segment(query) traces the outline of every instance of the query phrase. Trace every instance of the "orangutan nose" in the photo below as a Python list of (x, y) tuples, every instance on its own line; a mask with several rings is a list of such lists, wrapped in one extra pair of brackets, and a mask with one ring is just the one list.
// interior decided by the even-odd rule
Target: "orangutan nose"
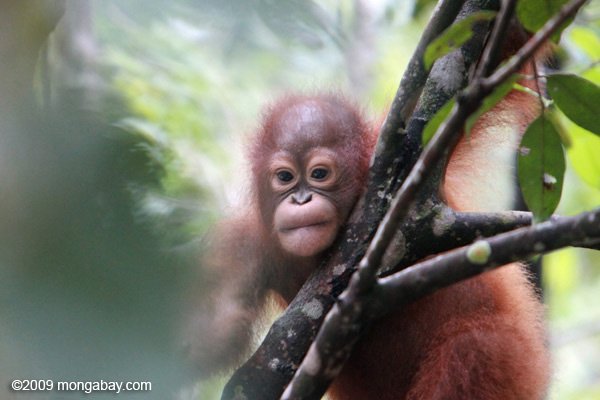
[(292, 194), (291, 198), (292, 202), (298, 205), (302, 205), (311, 201), (312, 197), (312, 193), (309, 192), (304, 190), (301, 190), (297, 192), (293, 194)]

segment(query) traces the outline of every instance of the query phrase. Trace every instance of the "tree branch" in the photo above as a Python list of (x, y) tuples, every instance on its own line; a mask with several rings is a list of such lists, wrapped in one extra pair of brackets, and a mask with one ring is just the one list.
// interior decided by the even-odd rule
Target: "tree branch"
[[(441, 168), (437, 168), (449, 148), (443, 138), (433, 139), (415, 163), (410, 159), (396, 157), (406, 167), (413, 167), (406, 178), (402, 175), (396, 177), (397, 182), (403, 182), (391, 203), (388, 211), (381, 222), (364, 256), (359, 264), (358, 273), (353, 279), (357, 290), (370, 290), (386, 250), (400, 223), (408, 213), (417, 194), (429, 177), (436, 172), (441, 181)], [(467, 83), (468, 77), (467, 73), (471, 66), (476, 64), (480, 57), (486, 34), (485, 26), (480, 25), (474, 28), (475, 33), (472, 39), (463, 46), (464, 52), (458, 50), (436, 61), (426, 84), (424, 93), (411, 119), (406, 133), (407, 137), (404, 144), (407, 149), (410, 145), (420, 149), (422, 131), (425, 124), (435, 113)], [(461, 118), (453, 120), (454, 124), (448, 123), (447, 129), (450, 133), (450, 139), (459, 135), (465, 120), (474, 110), (465, 105), (461, 109), (465, 114)], [(492, 5), (467, 0), (464, 4), (457, 18), (459, 20), (474, 12)], [(434, 187), (426, 194), (428, 198), (437, 195), (438, 185), (430, 185)], [(448, 77), (447, 70), (461, 71), (461, 73)]]
[[(236, 371), (224, 390), (223, 399), (237, 398), (241, 393), (248, 399), (277, 398), (292, 377), (329, 309), (346, 286), (358, 262), (366, 252), (366, 244), (373, 236), (373, 226), (377, 225), (396, 187), (403, 183), (394, 203), (375, 240), (376, 251), (361, 265), (368, 264), (366, 285), (351, 284), (349, 294), (377, 301), (378, 297), (369, 297), (377, 287), (368, 290), (369, 286), (377, 283), (376, 274), (382, 258), (401, 221), (407, 221), (406, 216), (425, 184), (430, 190), (434, 185), (427, 185), (427, 174), (439, 174), (440, 168), (461, 131), (466, 117), (476, 109), (482, 100), (491, 90), (487, 85), (488, 81), (477, 80), (461, 94), (449, 120), (443, 124), (409, 176), (405, 179), (420, 150), (420, 138), (423, 126), (436, 111), (466, 83), (467, 71), (479, 60), (487, 28), (481, 27), (473, 38), (462, 50), (436, 61), (424, 87), (420, 78), (406, 92), (400, 89), (382, 133), (385, 137), (379, 144), (366, 197), (351, 218), (348, 228), (339, 240), (325, 266), (317, 270), (308, 280), (282, 316), (274, 323), (261, 346), (248, 362)], [(422, 95), (404, 131), (404, 116), (394, 122), (394, 114), (399, 106), (403, 113), (412, 108), (409, 104), (422, 87)], [(456, 71), (463, 71), (458, 82), (452, 82), (450, 90), (443, 78), (447, 75), (443, 69), (457, 67)], [(459, 18), (469, 14), (488, 1), (467, 0), (463, 5)], [(357, 339), (365, 324), (350, 317), (347, 331)], [(348, 302), (349, 295), (340, 297), (338, 307), (344, 310), (360, 307), (360, 303)], [(331, 380), (343, 365), (326, 358), (321, 358), (324, 364), (335, 366), (329, 372)], [(304, 362), (300, 381), (315, 374), (306, 374), (306, 368), (314, 372), (314, 365), (307, 367)], [(427, 218), (414, 218), (415, 226), (424, 227)], [(449, 0), (445, 3), (449, 10), (459, 3)], [(293, 393), (298, 382), (296, 380), (287, 393)], [(387, 153), (388, 146), (397, 149), (397, 153)], [(523, 61), (533, 53), (522, 55)], [(388, 160), (389, 164), (377, 163), (382, 160)], [(307, 357), (308, 362), (314, 362), (314, 357)], [(308, 385), (317, 382), (309, 378)], [(360, 281), (356, 275), (351, 281)], [(405, 95), (404, 101), (397, 98)]]
[(419, 155), (421, 130), (417, 129), (407, 129), (407, 123), (413, 112), (430, 74), (425, 68), (423, 60), (426, 48), (437, 36), (453, 23), (465, 0), (441, 0), (436, 7), (408, 64), (386, 118), (381, 128), (370, 170), (370, 182), (365, 198), (365, 204), (371, 204), (364, 218), (378, 222), (389, 205), (389, 194), (396, 192), (398, 179), (404, 179)]
[[(303, 358), (327, 312), (332, 306), (336, 298), (346, 287), (350, 278), (374, 233), (374, 229), (379, 223), (399, 182), (407, 175), (420, 150), (420, 135), (423, 124), (412, 124), (418, 128), (408, 127), (411, 133), (403, 134), (404, 130), (394, 123), (396, 107), (406, 110), (413, 109), (407, 106), (421, 91), (423, 76), (413, 81), (412, 70), (405, 73), (407, 80), (401, 85), (386, 123), (390, 139), (382, 145), (380, 140), (379, 148), (394, 148), (398, 152), (375, 155), (371, 173), (367, 193), (350, 218), (346, 229), (333, 247), (330, 258), (311, 276), (283, 314), (275, 321), (261, 345), (249, 360), (233, 374), (223, 392), (222, 399), (234, 399), (241, 390), (248, 399), (278, 398)], [(443, 0), (427, 30), (431, 35), (422, 42), (412, 62), (421, 64), (421, 53), (431, 39), (452, 22), (456, 9), (462, 6), (463, 0)], [(312, 304), (322, 312), (318, 316), (304, 312), (307, 304)], [(488, 0), (469, 0), (470, 3), (488, 3)], [(423, 92), (438, 90), (433, 86)], [(444, 103), (432, 105), (430, 111)]]
[(297, 399), (319, 399), (339, 372), (350, 355), (354, 345), (373, 322), (401, 306), (415, 301), (442, 288), (514, 261), (525, 259), (533, 255), (552, 251), (572, 244), (583, 245), (600, 239), (600, 208), (574, 217), (557, 218), (531, 227), (523, 228), (474, 243), (427, 260), (387, 277), (378, 279), (377, 283), (369, 293), (346, 291), (340, 297), (338, 302), (328, 315), (315, 341), (282, 398), (286, 400)]
[(474, 243), (422, 262), (379, 281), (381, 301), (397, 306), (411, 302), (436, 290), (512, 262), (526, 259), (535, 255), (542, 254), (568, 246), (586, 247), (600, 238), (600, 207), (573, 217), (556, 218), (527, 228), (522, 228)]
[(531, 224), (532, 218), (530, 213), (513, 211), (493, 213), (467, 213), (457, 212), (443, 203), (432, 205), (427, 202), (415, 212), (411, 212), (409, 218), (403, 222), (395, 237), (386, 251), (378, 276), (385, 276), (403, 269), (426, 257), (453, 249), (470, 243), (479, 238), (492, 236)]
[(482, 80), (482, 85), (488, 92), (506, 80), (513, 74), (517, 72), (526, 61), (532, 57), (535, 53), (566, 20), (574, 16), (587, 0), (572, 0), (564, 6), (561, 9), (556, 15), (546, 22), (540, 30), (535, 33), (532, 37), (521, 49), (493, 74), (489, 78)]
[(418, 100), (428, 75), (428, 71), (425, 69), (423, 59), (426, 48), (436, 37), (453, 23), (464, 0), (442, 0), (438, 4), (433, 12), (428, 24), (424, 31), (408, 64), (406, 70), (412, 72), (403, 76), (385, 122), (381, 130), (380, 139), (381, 145), (377, 148), (381, 150), (387, 149), (391, 152), (398, 150), (385, 145), (389, 136), (398, 134), (400, 130), (404, 129), (409, 118)]
[(475, 74), (475, 79), (484, 78), (490, 74), (497, 64), (499, 55), (503, 41), (512, 17), (515, 8), (516, 0), (503, 0), (501, 8), (496, 18), (488, 43), (484, 49), (481, 61)]
[[(542, 34), (537, 34), (508, 62), (506, 66), (500, 69), (488, 79), (475, 79), (464, 91), (460, 96), (449, 117), (440, 127), (419, 158), (407, 178), (394, 198), (388, 211), (378, 229), (373, 240), (359, 266), (358, 272), (349, 285), (356, 285), (355, 290), (364, 291), (369, 290), (373, 284), (384, 253), (397, 229), (401, 220), (405, 218), (418, 192), (432, 173), (438, 169), (438, 165), (444, 160), (446, 155), (453, 150), (462, 132), (462, 128), (467, 118), (479, 107), (482, 101), (496, 87), (518, 70), (565, 20), (573, 15), (586, 0), (573, 0), (559, 12), (559, 14), (546, 23), (541, 30)], [(503, 11), (500, 16), (506, 18), (511, 14)], [(504, 25), (503, 19), (499, 19), (497, 26)], [(495, 42), (491, 45), (496, 46)]]
[[(374, 315), (383, 312), (373, 313), (364, 311), (377, 309), (388, 310), (387, 298), (392, 298), (391, 289), (385, 289), (394, 285), (393, 275), (380, 282), (376, 277), (386, 250), (401, 224), (406, 218), (420, 190), (426, 185), (432, 174), (440, 171), (440, 167), (457, 143), (466, 120), (480, 105), (482, 101), (498, 85), (510, 76), (522, 65), (562, 22), (572, 15), (583, 4), (585, 0), (574, 0), (543, 26), (543, 35), (536, 35), (525, 45), (530, 50), (518, 52), (507, 65), (511, 65), (511, 69), (503, 68), (487, 79), (476, 79), (458, 96), (458, 100), (447, 120), (442, 124), (419, 158), (393, 200), (377, 231), (348, 286), (324, 322), (320, 332), (292, 381), (284, 393), (282, 399), (317, 398), (322, 394), (341, 369), (359, 336), (370, 324)], [(468, 248), (472, 251), (479, 249), (474, 244)], [(414, 113), (412, 121), (418, 120), (418, 112)], [(535, 251), (539, 253), (547, 249), (538, 247)], [(434, 291), (439, 286), (430, 286), (429, 290)], [(478, 242), (485, 249), (486, 241)], [(397, 274), (413, 270), (412, 267)], [(457, 258), (455, 262), (459, 263), (461, 258)], [(498, 24), (505, 23), (499, 19)], [(567, 242), (561, 246), (574, 243)], [(488, 84), (493, 81), (494, 87)], [(510, 13), (506, 11), (504, 18)]]

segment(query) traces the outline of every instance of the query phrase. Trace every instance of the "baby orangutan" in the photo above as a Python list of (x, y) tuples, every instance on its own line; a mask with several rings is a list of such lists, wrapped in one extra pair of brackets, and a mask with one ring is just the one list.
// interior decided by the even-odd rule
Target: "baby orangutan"
[[(289, 96), (278, 102), (268, 111), (250, 149), (253, 193), (238, 216), (222, 222), (215, 233), (205, 265), (208, 270), (210, 296), (200, 304), (190, 325), (189, 352), (203, 373), (221, 369), (239, 362), (251, 340), (251, 324), (260, 317), (268, 292), (275, 292), (284, 304), (289, 303), (332, 245), (363, 189), (374, 142), (373, 131), (354, 106), (342, 98), (334, 95)], [(543, 399), (549, 374), (549, 362), (541, 321), (541, 307), (521, 266), (514, 264), (441, 290), (396, 312), (378, 322), (360, 342), (328, 394), (334, 400), (528, 399)], [(478, 121), (469, 139), (461, 142), (451, 157), (442, 191), (450, 206), (463, 211), (478, 211), (494, 208), (489, 202), (502, 195), (497, 193), (500, 174), (509, 174), (513, 155), (524, 127), (536, 115), (535, 98), (526, 93), (511, 93), (502, 103)]]

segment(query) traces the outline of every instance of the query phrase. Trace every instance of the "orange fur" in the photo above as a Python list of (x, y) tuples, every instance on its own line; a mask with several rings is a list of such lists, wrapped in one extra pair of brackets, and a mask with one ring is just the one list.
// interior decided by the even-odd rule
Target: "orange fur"
[[(542, 319), (543, 310), (521, 266), (513, 264), (441, 290), (408, 306), (377, 323), (362, 340), (330, 390), (329, 395), (333, 400), (434, 400), (438, 399), (519, 400), (538, 400), (544, 397), (549, 376), (549, 356), (545, 346)], [(303, 258), (285, 252), (273, 233), (273, 215), (280, 202), (269, 186), (268, 160), (277, 152), (280, 139), (296, 140), (301, 135), (290, 137), (288, 126), (307, 136), (306, 143), (297, 143), (299, 158), (311, 140), (326, 145), (322, 140), (344, 138), (343, 145), (332, 146), (347, 177), (335, 193), (335, 201), (343, 211), (339, 219), (345, 218), (361, 190), (368, 170), (367, 160), (372, 151), (372, 138), (358, 111), (341, 99), (329, 96), (299, 97), (291, 96), (276, 104), (266, 116), (250, 154), (254, 181), (253, 198), (243, 210), (249, 215), (225, 221), (217, 233), (206, 263), (211, 282), (207, 286), (209, 292), (188, 325), (188, 351), (206, 373), (233, 364), (249, 346), (251, 325), (259, 316), (268, 290), (275, 290), (283, 302), (290, 302), (308, 275), (323, 260), (324, 254)], [(516, 148), (523, 129), (538, 113), (536, 98), (528, 94), (514, 92), (478, 121), (470, 137), (461, 139), (449, 162), (442, 193), (451, 207), (463, 211), (503, 210), (511, 200), (510, 187)], [(316, 112), (289, 119), (288, 111), (296, 105), (309, 103)]]
[[(550, 375), (550, 356), (544, 340), (543, 309), (521, 264), (512, 264), (441, 290), (407, 307), (378, 323), (362, 340), (330, 390), (330, 398), (337, 400), (461, 400), (466, 399), (489, 400), (540, 400), (545, 396)], [(462, 211), (494, 211), (508, 208), (513, 202), (512, 190), (517, 147), (524, 129), (539, 113), (538, 100), (530, 94), (513, 91), (493, 109), (479, 119), (469, 138), (461, 139), (449, 162), (442, 192), (451, 208)]]
[[(249, 156), (252, 169), (253, 187), (251, 198), (241, 205), (239, 214), (220, 223), (210, 236), (212, 240), (202, 260), (204, 286), (194, 296), (194, 310), (182, 328), (185, 350), (203, 375), (208, 375), (234, 365), (248, 349), (251, 341), (253, 324), (260, 316), (269, 292), (274, 291), (281, 302), (290, 302), (311, 273), (319, 266), (362, 191), (367, 177), (369, 159), (375, 140), (369, 124), (365, 122), (361, 112), (347, 99), (335, 94), (289, 95), (279, 100), (265, 113), (261, 126), (251, 144)], [(284, 170), (294, 178), (283, 182), (277, 174)], [(315, 170), (326, 171), (325, 178), (312, 177)], [(299, 201), (300, 192), (305, 193), (304, 200)]]

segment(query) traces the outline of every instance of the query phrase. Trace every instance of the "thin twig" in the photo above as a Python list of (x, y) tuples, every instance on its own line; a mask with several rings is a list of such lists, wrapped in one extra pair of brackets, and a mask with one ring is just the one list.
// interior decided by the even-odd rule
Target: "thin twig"
[[(542, 34), (537, 34), (503, 67), (486, 80), (476, 79), (458, 96), (458, 100), (449, 117), (440, 127), (434, 137), (425, 149), (392, 201), (390, 208), (384, 217), (365, 255), (359, 264), (359, 268), (352, 278), (348, 287), (340, 296), (338, 302), (327, 316), (316, 339), (311, 346), (304, 360), (283, 395), (281, 399), (317, 399), (322, 395), (331, 381), (336, 377), (359, 337), (375, 316), (364, 307), (368, 303), (375, 304), (383, 310), (389, 311), (388, 303), (379, 301), (382, 298), (393, 299), (402, 296), (392, 287), (400, 285), (398, 275), (415, 273), (413, 267), (378, 281), (376, 274), (384, 254), (400, 223), (406, 216), (418, 192), (446, 153), (452, 150), (460, 135), (466, 118), (475, 111), (483, 99), (499, 84), (516, 72), (521, 65), (526, 62), (560, 24), (577, 11), (586, 0), (573, 0), (558, 15), (547, 22), (541, 30)], [(520, 255), (543, 252), (551, 247), (542, 248), (533, 241), (534, 247), (527, 252), (521, 251)], [(333, 336), (337, 349), (328, 348), (325, 358), (321, 351)], [(456, 250), (457, 263), (465, 259), (467, 249)], [(598, 228), (600, 218), (596, 212), (590, 219)], [(540, 230), (542, 224), (527, 229)], [(565, 246), (574, 243), (566, 241), (560, 246)], [(377, 293), (385, 287), (385, 294)], [(490, 238), (486, 243), (497, 243)], [(438, 265), (437, 272), (443, 271)], [(490, 86), (490, 82), (495, 82), (494, 86)], [(435, 290), (434, 286), (426, 290)], [(597, 231), (594, 240), (598, 239)], [(343, 325), (346, 329), (338, 329)]]
[(440, 127), (421, 155), (407, 178), (392, 201), (390, 208), (384, 217), (365, 255), (359, 264), (358, 272), (350, 283), (350, 290), (368, 291), (372, 286), (383, 255), (400, 223), (401, 219), (405, 217), (420, 188), (428, 177), (434, 171), (438, 161), (442, 159), (444, 153), (453, 149), (462, 130), (465, 121), (470, 114), (475, 111), (483, 99), (496, 87), (507, 79), (520, 68), (564, 21), (576, 13), (586, 0), (573, 0), (548, 22), (506, 64), (488, 78), (476, 80), (466, 88), (462, 96), (460, 96), (449, 117)]
[(482, 84), (488, 91), (496, 87), (507, 79), (513, 74), (517, 72), (526, 61), (532, 57), (535, 53), (566, 20), (574, 16), (587, 0), (573, 0), (559, 10), (557, 14), (544, 24), (542, 28), (538, 31), (532, 37), (521, 49), (493, 74), (488, 78), (482, 80)]
[(387, 277), (378, 279), (377, 283), (369, 293), (352, 293), (344, 292), (339, 301), (328, 315), (317, 337), (289, 386), (281, 399), (307, 400), (320, 399), (329, 384), (340, 371), (359, 338), (373, 322), (401, 306), (417, 300), (439, 289), (514, 261), (525, 259), (533, 255), (547, 252), (571, 245), (584, 245), (600, 239), (600, 207), (595, 210), (572, 217), (554, 218), (547, 222), (509, 232), (456, 249), (425, 261)]
[(495, 65), (509, 24), (515, 8), (516, 0), (504, 0), (496, 19), (488, 42), (484, 49), (479, 66), (475, 74), (475, 79), (478, 79), (486, 77), (491, 73)]

